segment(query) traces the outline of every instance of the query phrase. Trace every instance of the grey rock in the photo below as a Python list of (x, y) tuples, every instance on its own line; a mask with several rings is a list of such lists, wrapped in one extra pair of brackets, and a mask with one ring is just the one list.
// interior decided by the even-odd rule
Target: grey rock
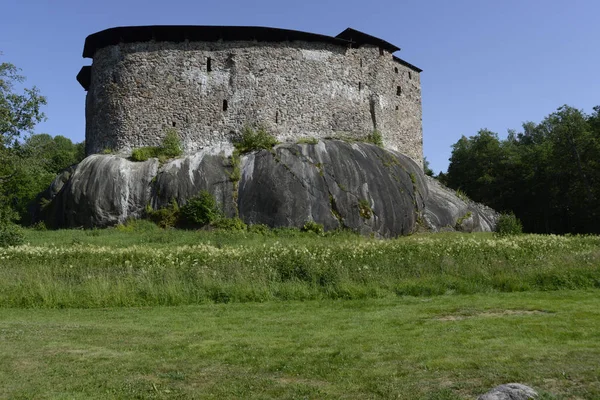
[(494, 228), (499, 214), (494, 210), (479, 203), (474, 202), (462, 196), (458, 196), (455, 191), (441, 184), (436, 180), (430, 177), (425, 176), (429, 190), (429, 196), (426, 201), (424, 218), (429, 228), (434, 232), (443, 231), (458, 231), (469, 232), (492, 231)]
[(511, 383), (498, 386), (494, 388), (488, 392), (478, 397), (478, 400), (525, 400), (534, 399), (538, 397), (537, 392), (530, 387), (522, 384), (516, 383)]
[(146, 206), (151, 205), (155, 209), (166, 206), (174, 200), (181, 206), (204, 189), (210, 192), (220, 204), (228, 217), (238, 216), (249, 224), (265, 224), (272, 227), (302, 227), (308, 220), (323, 224), (326, 230), (346, 228), (377, 237), (392, 237), (413, 233), (423, 224), (433, 231), (456, 228), (465, 231), (486, 231), (493, 227), (493, 215), (475, 204), (461, 200), (450, 190), (424, 175), (419, 165), (407, 156), (366, 143), (349, 143), (337, 140), (323, 140), (315, 144), (280, 144), (269, 150), (254, 151), (239, 158), (239, 176), (235, 177), (231, 146), (211, 147), (191, 155), (172, 160), (160, 166), (158, 160), (152, 159), (145, 162), (133, 162), (116, 155), (93, 155), (84, 160), (72, 170), (69, 177), (64, 176), (53, 183), (50, 207), (46, 211), (46, 224), (55, 227), (105, 227), (143, 216)]

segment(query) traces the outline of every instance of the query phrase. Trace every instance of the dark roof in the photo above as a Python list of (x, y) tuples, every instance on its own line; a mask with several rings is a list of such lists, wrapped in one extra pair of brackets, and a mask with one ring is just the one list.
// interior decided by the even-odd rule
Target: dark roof
[(393, 60), (409, 68), (410, 68), (419, 73), (423, 70), (407, 62), (396, 56), (393, 56)]
[(400, 50), (400, 48), (386, 41), (351, 28), (348, 28), (336, 36), (336, 38), (344, 39), (350, 41), (356, 46), (360, 46), (364, 44), (371, 44), (377, 46), (386, 50), (392, 53)]
[(219, 41), (254, 40), (262, 42), (298, 41), (334, 43), (347, 46), (351, 44), (346, 39), (299, 31), (265, 27), (239, 26), (143, 26), (117, 27), (108, 29), (89, 35), (86, 39), (83, 53), (83, 57), (93, 58), (96, 50), (108, 46), (123, 43), (157, 41), (182, 42), (186, 40), (193, 41)]
[(91, 81), (91, 66), (83, 66), (77, 76), (77, 80), (86, 91), (88, 92)]

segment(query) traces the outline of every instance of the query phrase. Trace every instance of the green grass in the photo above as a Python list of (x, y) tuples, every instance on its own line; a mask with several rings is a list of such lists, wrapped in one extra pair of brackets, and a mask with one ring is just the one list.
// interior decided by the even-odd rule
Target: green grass
[(21, 399), (221, 399), (227, 398), (410, 399), (473, 399), (500, 383), (521, 382), (544, 392), (544, 399), (600, 399), (600, 290), (506, 293), (336, 301), (280, 302), (141, 308), (67, 309), (0, 309), (0, 398)]
[(527, 235), (500, 238), (489, 234), (416, 235), (392, 240), (372, 240), (349, 233), (322, 236), (309, 232), (282, 230), (277, 233), (221, 232), (163, 230), (143, 223), (141, 231), (102, 230), (84, 231), (27, 231), (26, 236), (29, 245), (0, 249), (0, 307), (41, 307), (45, 308), (180, 305), (210, 302), (247, 302), (251, 301), (390, 298), (406, 295), (416, 296), (600, 288), (600, 236), (574, 237)]

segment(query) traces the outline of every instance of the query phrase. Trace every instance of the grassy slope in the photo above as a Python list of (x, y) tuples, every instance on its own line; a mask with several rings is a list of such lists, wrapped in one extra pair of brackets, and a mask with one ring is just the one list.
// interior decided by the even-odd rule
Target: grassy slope
[(279, 302), (143, 308), (38, 310), (0, 309), (0, 398), (22, 399), (67, 398), (71, 399), (140, 398), (335, 398), (472, 399), (497, 384), (518, 381), (555, 394), (546, 398), (600, 398), (600, 290), (566, 291), (439, 296), (427, 298), (404, 297), (350, 301)]

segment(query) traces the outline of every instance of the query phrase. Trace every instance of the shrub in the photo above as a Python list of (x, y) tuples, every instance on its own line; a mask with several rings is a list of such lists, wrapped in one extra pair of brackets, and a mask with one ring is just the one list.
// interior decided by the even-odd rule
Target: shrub
[(256, 131), (247, 126), (243, 129), (241, 139), (233, 144), (237, 151), (241, 154), (256, 150), (264, 149), (269, 150), (278, 143), (276, 139), (265, 131), (264, 128), (260, 128)]
[(133, 150), (130, 158), (133, 161), (139, 162), (146, 161), (151, 158), (158, 157), (159, 153), (159, 147), (140, 147), (142, 148), (137, 148)]
[(136, 219), (130, 218), (126, 222), (122, 224), (118, 224), (116, 227), (117, 230), (123, 232), (150, 232), (159, 230), (159, 226), (155, 223), (151, 221), (140, 219)]
[(505, 213), (501, 214), (497, 221), (495, 229), (495, 233), (501, 236), (513, 235), (517, 235), (522, 234), (522, 224), (520, 220), (512, 213)]
[(6, 223), (4, 224), (0, 224), (0, 247), (16, 246), (24, 243), (24, 234), (21, 228), (15, 224), (11, 223)]
[(367, 135), (365, 142), (374, 144), (380, 147), (383, 147), (383, 139), (382, 135), (378, 130), (374, 130), (371, 134)]
[(302, 138), (298, 139), (296, 143), (299, 144), (310, 144), (315, 145), (320, 141), (316, 138), (312, 137), (305, 137), (307, 138)]
[(176, 200), (173, 199), (171, 203), (168, 207), (161, 208), (157, 210), (153, 210), (151, 206), (148, 205), (146, 208), (146, 214), (150, 220), (157, 224), (160, 227), (165, 228), (169, 228), (174, 227), (177, 223), (180, 217), (180, 210)]
[(365, 219), (369, 219), (373, 216), (373, 211), (368, 201), (363, 199), (361, 199), (358, 204), (360, 216)]
[(318, 235), (323, 235), (324, 233), (324, 226), (321, 224), (317, 223), (313, 221), (309, 221), (304, 224), (304, 225), (302, 229), (303, 232), (312, 232)]
[(210, 224), (212, 227), (219, 229), (233, 231), (243, 231), (247, 230), (247, 226), (241, 219), (237, 217), (231, 218), (224, 218), (226, 217), (218, 219)]
[(204, 226), (215, 222), (218, 220), (223, 218), (223, 214), (218, 204), (212, 195), (204, 190), (199, 193), (199, 195), (189, 199), (185, 205), (180, 209), (180, 219), (182, 223), (189, 225), (195, 225)]
[(180, 140), (175, 129), (169, 129), (160, 146), (150, 146), (138, 148), (133, 150), (130, 158), (133, 161), (146, 161), (151, 158), (158, 158), (162, 162), (168, 159), (177, 157), (182, 154), (182, 148)]
[(182, 150), (181, 142), (177, 133), (176, 129), (170, 128), (172, 129), (167, 130), (167, 134), (163, 140), (160, 149), (160, 154), (169, 158), (173, 158), (177, 157), (181, 155), (183, 151)]
[(256, 225), (252, 225), (248, 226), (248, 231), (251, 233), (259, 234), (264, 235), (268, 235), (272, 234), (271, 228), (266, 225), (262, 224), (254, 224)]

